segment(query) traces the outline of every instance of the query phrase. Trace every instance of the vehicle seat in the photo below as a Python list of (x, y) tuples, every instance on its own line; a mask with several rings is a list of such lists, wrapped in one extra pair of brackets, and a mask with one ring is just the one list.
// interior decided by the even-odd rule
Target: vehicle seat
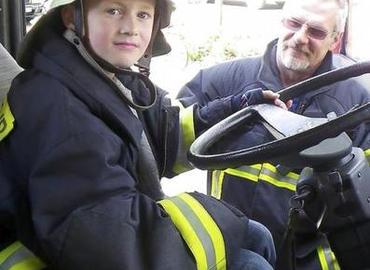
[[(10, 188), (2, 178), (3, 176), (0, 171), (0, 181), (1, 185), (0, 190), (0, 269), (23, 269), (38, 270), (45, 269), (45, 264), (30, 251), (18, 241), (14, 242), (15, 240), (14, 230), (8, 226), (13, 223), (10, 221), (11, 217), (9, 207), (13, 203), (9, 202), (12, 196), (12, 192)], [(0, 44), (0, 100), (1, 102), (8, 92), (10, 88), (12, 80), (22, 71), (22, 69), (4, 47)]]
[[(11, 233), (5, 228), (4, 224), (8, 224), (9, 216), (12, 216), (8, 213), (12, 212), (11, 201), (12, 195), (12, 191), (10, 187), (5, 180), (5, 177), (0, 170), (0, 253), (4, 246), (12, 237)], [(9, 91), (11, 83), (14, 77), (22, 70), (13, 58), (4, 47), (0, 44), (0, 107), (3, 99)], [(1, 252), (0, 254), (0, 261), (1, 263)], [(0, 269), (2, 267), (0, 263)], [(0, 119), (2, 117), (0, 114)]]
[(4, 47), (0, 44), (0, 101), (2, 100), (9, 90), (12, 81), (16, 75), (22, 71), (22, 69)]

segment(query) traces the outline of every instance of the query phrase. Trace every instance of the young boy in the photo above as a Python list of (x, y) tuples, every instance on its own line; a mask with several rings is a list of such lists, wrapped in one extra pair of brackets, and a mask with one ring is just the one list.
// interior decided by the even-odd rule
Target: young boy
[[(152, 54), (167, 53), (169, 49), (160, 30), (168, 25), (172, 5), (166, 0), (55, 0), (50, 11), (40, 19), (25, 39), (19, 61), (26, 70), (16, 78), (2, 108), (8, 128), (1, 133), (0, 160), (2, 177), (13, 187), (15, 206), (14, 220), (17, 225), (17, 237), (52, 269), (187, 269), (271, 269), (275, 256), (271, 235), (256, 222), (250, 222), (236, 210), (222, 202), (198, 193), (186, 194), (164, 199), (158, 179), (163, 176), (173, 176), (188, 166), (183, 157), (195, 134), (201, 132), (200, 128), (213, 121), (207, 120), (212, 106), (203, 108), (193, 107), (184, 112), (171, 104), (165, 92), (155, 88), (147, 77), (132, 70), (134, 64), (148, 60)], [(218, 108), (230, 108), (228, 112), (217, 112), (223, 118), (246, 102), (244, 97), (219, 100)], [(256, 91), (254, 96), (248, 96), (248, 101), (261, 100), (264, 95), (278, 102), (277, 97), (268, 92)]]

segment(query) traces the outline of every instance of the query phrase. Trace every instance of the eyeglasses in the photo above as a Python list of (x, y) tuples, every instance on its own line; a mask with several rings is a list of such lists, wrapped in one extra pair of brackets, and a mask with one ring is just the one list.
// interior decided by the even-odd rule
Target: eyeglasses
[(283, 25), (288, 29), (295, 32), (301, 29), (304, 25), (306, 26), (306, 30), (309, 37), (314, 39), (321, 40), (325, 39), (328, 35), (329, 34), (327, 30), (316, 27), (311, 26), (307, 24), (291, 18), (284, 18), (282, 21)]

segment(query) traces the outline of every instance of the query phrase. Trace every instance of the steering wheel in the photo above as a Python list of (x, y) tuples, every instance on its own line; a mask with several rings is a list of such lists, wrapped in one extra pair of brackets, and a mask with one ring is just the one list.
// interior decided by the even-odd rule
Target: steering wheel
[[(295, 154), (296, 158), (299, 152), (309, 147), (317, 144), (327, 138), (334, 137), (346, 130), (353, 128), (365, 121), (370, 120), (370, 102), (337, 117), (328, 115), (328, 118), (310, 118), (286, 111), (274, 105), (264, 104), (249, 106), (233, 114), (209, 129), (196, 139), (191, 146), (188, 155), (189, 161), (197, 168), (210, 170), (223, 169), (264, 162), (269, 161), (279, 161), (290, 155)], [(262, 123), (267, 129), (276, 139), (270, 142), (265, 143), (247, 148), (234, 151), (214, 154), (209, 154), (209, 149), (223, 137), (244, 123), (251, 123), (252, 120)], [(321, 87), (335, 82), (362, 75), (366, 73), (370, 73), (370, 62), (364, 62), (331, 71), (325, 73), (284, 89), (279, 92), (281, 100), (285, 101)], [(284, 119), (284, 123), (281, 123), (281, 119)], [(289, 121), (289, 127), (285, 124)]]

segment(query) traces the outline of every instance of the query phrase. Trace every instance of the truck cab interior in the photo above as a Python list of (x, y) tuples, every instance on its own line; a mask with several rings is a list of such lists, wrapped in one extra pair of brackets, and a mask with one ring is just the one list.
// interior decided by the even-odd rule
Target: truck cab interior
[[(277, 153), (291, 150), (289, 154), (295, 153), (292, 148), (296, 147), (296, 153), (289, 158), (296, 160), (303, 155), (306, 161), (312, 162), (311, 166), (315, 167), (314, 163), (323, 158), (332, 158), (335, 153), (339, 161), (351, 153), (350, 147), (345, 138), (341, 137), (341, 129), (362, 121), (369, 121), (370, 109), (367, 105), (356, 112), (350, 112), (337, 120), (330, 122), (328, 126), (322, 127), (320, 122), (310, 131), (292, 139), (288, 136), (282, 139), (277, 138), (277, 142), (272, 145), (257, 146), (237, 153), (228, 153), (218, 156), (209, 156), (205, 154), (214, 141), (218, 140), (222, 134), (240, 124), (251, 116), (250, 111), (244, 109), (241, 113), (232, 116), (221, 122), (205, 133), (192, 145), (190, 158), (195, 165), (205, 169), (217, 169), (241, 165), (241, 161), (249, 160), (254, 162), (259, 159), (262, 161), (273, 153), (275, 158), (279, 158)], [(0, 100), (6, 95), (12, 80), (22, 69), (16, 63), (17, 50), (26, 32), (27, 19), (26, 15), (25, 0), (0, 0), (0, 94)], [(353, 225), (353, 221), (361, 221), (358, 229), (364, 237), (365, 243), (370, 243), (369, 237), (370, 233), (370, 210), (369, 205), (370, 199), (370, 170), (369, 167), (360, 172), (369, 178), (359, 183), (355, 181), (357, 176), (347, 172), (346, 177), (354, 181), (354, 192), (345, 196), (353, 197), (361, 211), (349, 221), (334, 217), (326, 225), (330, 230), (340, 224), (344, 226)], [(317, 153), (317, 147), (297, 156), (297, 150), (301, 151), (302, 140), (308, 142), (305, 146), (310, 147), (319, 143), (316, 134), (323, 134), (326, 132), (328, 137), (335, 136), (335, 142), (331, 141), (324, 147), (331, 149), (333, 144), (344, 146), (340, 150), (329, 153)], [(336, 235), (333, 235), (333, 243), (338, 246), (338, 252), (346, 258), (338, 260), (348, 268), (350, 258), (344, 253), (347, 249), (342, 247), (336, 239)], [(299, 93), (300, 86), (281, 91), (282, 99), (288, 99)], [(366, 73), (370, 73), (370, 63), (365, 63), (365, 67), (355, 68), (358, 72), (356, 76)], [(251, 108), (263, 117), (272, 108)], [(363, 259), (370, 259), (369, 246), (364, 248), (361, 243), (360, 248), (362, 253), (369, 255)], [(346, 52), (345, 47), (351, 43), (347, 40), (343, 40), (341, 52)], [(357, 234), (353, 230), (349, 230), (347, 235), (340, 237), (352, 237)], [(364, 265), (369, 266), (370, 262), (366, 261), (357, 268), (351, 269), (363, 269)], [(354, 159), (355, 165), (365, 161)], [(273, 127), (279, 134), (282, 127)], [(339, 75), (333, 75), (334, 80), (345, 73), (339, 73)], [(320, 82), (323, 78), (316, 78), (316, 82)], [(0, 188), (0, 194), (7, 191)], [(348, 33), (347, 38), (353, 36)], [(267, 123), (271, 119), (265, 119)], [(326, 139), (321, 136), (320, 140)], [(304, 165), (309, 166), (310, 162)]]

